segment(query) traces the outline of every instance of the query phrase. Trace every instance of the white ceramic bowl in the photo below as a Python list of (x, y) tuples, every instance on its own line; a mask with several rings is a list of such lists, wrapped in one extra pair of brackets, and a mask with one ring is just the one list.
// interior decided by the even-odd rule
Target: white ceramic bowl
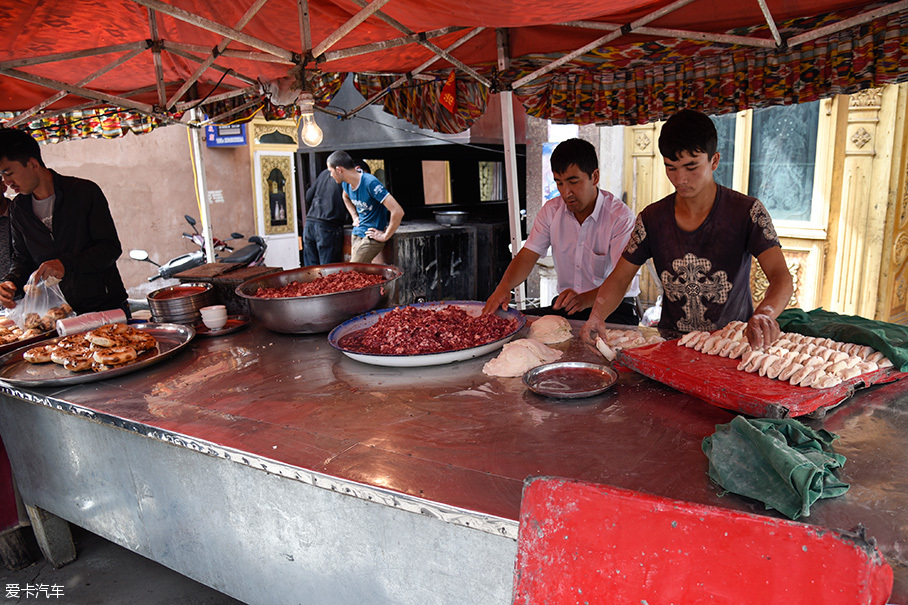
[(211, 330), (217, 330), (222, 328), (226, 325), (227, 321), (227, 316), (225, 315), (222, 317), (211, 317), (203, 316), (202, 320), (205, 326)]

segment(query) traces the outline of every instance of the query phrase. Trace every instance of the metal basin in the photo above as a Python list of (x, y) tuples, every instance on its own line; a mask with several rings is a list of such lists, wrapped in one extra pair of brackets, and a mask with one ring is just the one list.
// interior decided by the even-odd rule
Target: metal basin
[[(236, 288), (236, 294), (247, 301), (252, 316), (270, 330), (283, 333), (300, 334), (327, 332), (346, 320), (377, 308), (383, 308), (396, 301), (398, 279), (403, 272), (396, 266), (361, 263), (338, 263), (325, 265), (304, 267), (270, 274), (244, 282)], [(254, 295), (260, 287), (272, 288), (284, 286), (293, 282), (310, 282), (324, 275), (351, 270), (372, 274), (379, 274), (386, 278), (384, 282), (359, 289), (320, 295), (280, 298), (261, 298)]]
[(468, 217), (468, 212), (462, 211), (435, 211), (434, 214), (436, 222), (442, 225), (451, 226), (456, 226), (463, 225), (466, 221)]

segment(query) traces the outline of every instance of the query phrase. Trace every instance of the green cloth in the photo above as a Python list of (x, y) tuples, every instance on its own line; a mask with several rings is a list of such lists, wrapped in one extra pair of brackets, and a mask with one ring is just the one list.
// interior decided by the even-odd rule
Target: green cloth
[(908, 326), (868, 319), (857, 316), (849, 316), (818, 309), (808, 312), (798, 309), (787, 309), (778, 316), (778, 322), (782, 330), (812, 336), (826, 337), (837, 341), (854, 343), (870, 346), (886, 355), (901, 372), (908, 372)]
[(716, 433), (703, 439), (702, 448), (709, 460), (709, 477), (727, 491), (762, 501), (769, 508), (777, 510), (791, 519), (809, 515), (810, 506), (819, 499), (840, 496), (849, 489), (849, 485), (836, 478), (832, 471), (843, 466), (846, 457), (826, 450), (837, 436), (824, 430), (815, 431), (794, 419), (749, 419), (739, 415), (729, 423), (716, 426)]

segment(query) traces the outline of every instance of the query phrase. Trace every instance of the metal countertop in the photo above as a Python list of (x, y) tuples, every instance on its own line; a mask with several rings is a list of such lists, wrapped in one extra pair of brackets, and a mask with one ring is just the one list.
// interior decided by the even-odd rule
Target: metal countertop
[[(776, 511), (766, 511), (761, 503), (722, 492), (707, 476), (707, 459), (699, 447), (703, 438), (734, 417), (734, 413), (710, 405), (631, 372), (619, 372), (618, 384), (602, 395), (576, 400), (552, 400), (528, 392), (519, 378), (490, 378), (482, 373), (482, 365), (495, 354), (444, 366), (396, 369), (366, 365), (347, 358), (327, 343), (326, 335), (295, 336), (272, 333), (256, 326), (218, 338), (196, 338), (184, 352), (147, 370), (104, 381), (65, 388), (21, 389), (0, 385), (4, 392), (73, 412), (107, 422), (118, 418), (159, 432), (178, 445), (201, 442), (242, 452), (290, 468), (299, 468), (515, 522), (518, 518), (523, 481), (527, 476), (552, 475), (597, 482), (672, 498), (778, 517)], [(801, 419), (807, 424), (839, 434), (834, 449), (848, 458), (840, 477), (852, 485), (846, 496), (817, 502), (803, 522), (847, 531), (862, 523), (895, 570), (894, 602), (908, 602), (908, 442), (908, 380), (863, 390), (820, 420)], [(566, 352), (562, 360), (602, 361), (575, 340), (556, 346)]]

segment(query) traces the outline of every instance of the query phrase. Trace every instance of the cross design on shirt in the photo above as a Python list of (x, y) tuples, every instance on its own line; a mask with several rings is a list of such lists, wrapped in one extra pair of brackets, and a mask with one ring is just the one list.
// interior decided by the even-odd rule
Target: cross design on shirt
[(666, 296), (672, 301), (686, 299), (682, 307), (685, 314), (677, 323), (677, 329), (682, 331), (703, 330), (716, 330), (715, 324), (705, 318), (706, 302), (725, 303), (732, 288), (725, 271), (720, 271), (710, 274), (712, 263), (707, 259), (698, 257), (688, 252), (684, 257), (673, 260), (672, 265), (675, 275), (667, 271), (662, 272), (661, 279)]

